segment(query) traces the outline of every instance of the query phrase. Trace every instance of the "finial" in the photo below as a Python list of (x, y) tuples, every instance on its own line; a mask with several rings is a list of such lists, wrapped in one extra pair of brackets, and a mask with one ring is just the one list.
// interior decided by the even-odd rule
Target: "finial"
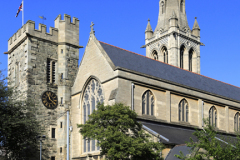
[(197, 19), (197, 17), (194, 18)]
[(150, 19), (148, 17), (148, 22), (150, 22)]
[(94, 34), (95, 32), (93, 26), (95, 25), (92, 21), (90, 27), (91, 27), (91, 31), (90, 34)]

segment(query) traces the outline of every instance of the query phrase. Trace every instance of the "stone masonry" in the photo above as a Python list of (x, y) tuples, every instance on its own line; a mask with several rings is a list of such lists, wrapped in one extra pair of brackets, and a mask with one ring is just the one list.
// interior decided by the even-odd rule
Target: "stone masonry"
[[(35, 22), (29, 21), (10, 38), (8, 42), (8, 75), (10, 84), (17, 87), (18, 90), (22, 91), (25, 96), (33, 101), (37, 109), (36, 116), (43, 124), (46, 129), (46, 133), (48, 137), (48, 146), (42, 147), (49, 150), (47, 159), (54, 156), (56, 160), (66, 159), (66, 109), (68, 109), (71, 104), (70, 97), (72, 85), (78, 68), (79, 52), (79, 28), (79, 21), (77, 18), (73, 18), (73, 22), (71, 22), (71, 17), (65, 14), (63, 21), (60, 14), (55, 21), (55, 28), (50, 27), (50, 32), (46, 33), (46, 26), (42, 24), (39, 24), (39, 29), (35, 30)], [(58, 97), (58, 105), (56, 109), (48, 109), (42, 104), (41, 95), (48, 90), (54, 92)], [(47, 83), (47, 60), (54, 61), (55, 63), (55, 74), (51, 76), (51, 81)], [(51, 138), (51, 134), (52, 128), (55, 128), (55, 138)], [(55, 79), (54, 83), (52, 79)], [(60, 147), (62, 151), (60, 152)]]

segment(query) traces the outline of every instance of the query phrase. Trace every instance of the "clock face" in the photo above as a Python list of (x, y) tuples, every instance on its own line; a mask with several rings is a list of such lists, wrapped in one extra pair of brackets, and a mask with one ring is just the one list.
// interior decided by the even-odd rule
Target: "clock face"
[(56, 94), (54, 94), (54, 93), (50, 91), (47, 91), (43, 93), (42, 97), (42, 101), (45, 107), (47, 107), (49, 109), (54, 109), (56, 108), (58, 104), (58, 100)]

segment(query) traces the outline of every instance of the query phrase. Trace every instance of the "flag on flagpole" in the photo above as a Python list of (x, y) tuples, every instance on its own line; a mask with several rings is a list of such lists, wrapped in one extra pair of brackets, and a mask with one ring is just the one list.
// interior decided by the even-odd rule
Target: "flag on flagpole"
[(15, 17), (17, 17), (19, 15), (20, 11), (24, 10), (23, 9), (23, 2), (22, 2), (19, 7), (19, 8)]

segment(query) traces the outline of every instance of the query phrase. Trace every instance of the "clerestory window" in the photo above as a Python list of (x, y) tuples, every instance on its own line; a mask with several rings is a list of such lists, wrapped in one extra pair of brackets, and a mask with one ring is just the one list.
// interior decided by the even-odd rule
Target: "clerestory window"
[(56, 61), (53, 60), (48, 58), (47, 61), (47, 83), (55, 83), (56, 81)]
[(179, 121), (188, 122), (189, 120), (189, 110), (188, 101), (187, 103), (186, 99), (184, 99), (180, 101), (179, 106)]
[[(88, 116), (96, 109), (96, 105), (99, 103), (103, 103), (104, 101), (104, 99), (102, 87), (100, 83), (97, 80), (93, 79), (88, 83), (88, 84), (84, 92), (83, 99), (83, 124), (85, 124), (88, 119)], [(89, 152), (99, 150), (101, 149), (96, 145), (98, 141), (85, 138), (83, 142), (83, 151), (85, 152)]]
[(209, 111), (209, 124), (212, 126), (217, 127), (217, 111), (215, 107), (213, 106), (212, 106)]
[(240, 115), (239, 117), (240, 113), (238, 112), (237, 112), (234, 118), (234, 130), (236, 131), (240, 131), (240, 127), (239, 129), (240, 125)]
[(155, 100), (154, 96), (151, 91), (149, 91), (149, 90), (145, 92), (142, 97), (142, 114), (148, 115), (152, 115), (153, 117), (154, 113), (154, 110)]

